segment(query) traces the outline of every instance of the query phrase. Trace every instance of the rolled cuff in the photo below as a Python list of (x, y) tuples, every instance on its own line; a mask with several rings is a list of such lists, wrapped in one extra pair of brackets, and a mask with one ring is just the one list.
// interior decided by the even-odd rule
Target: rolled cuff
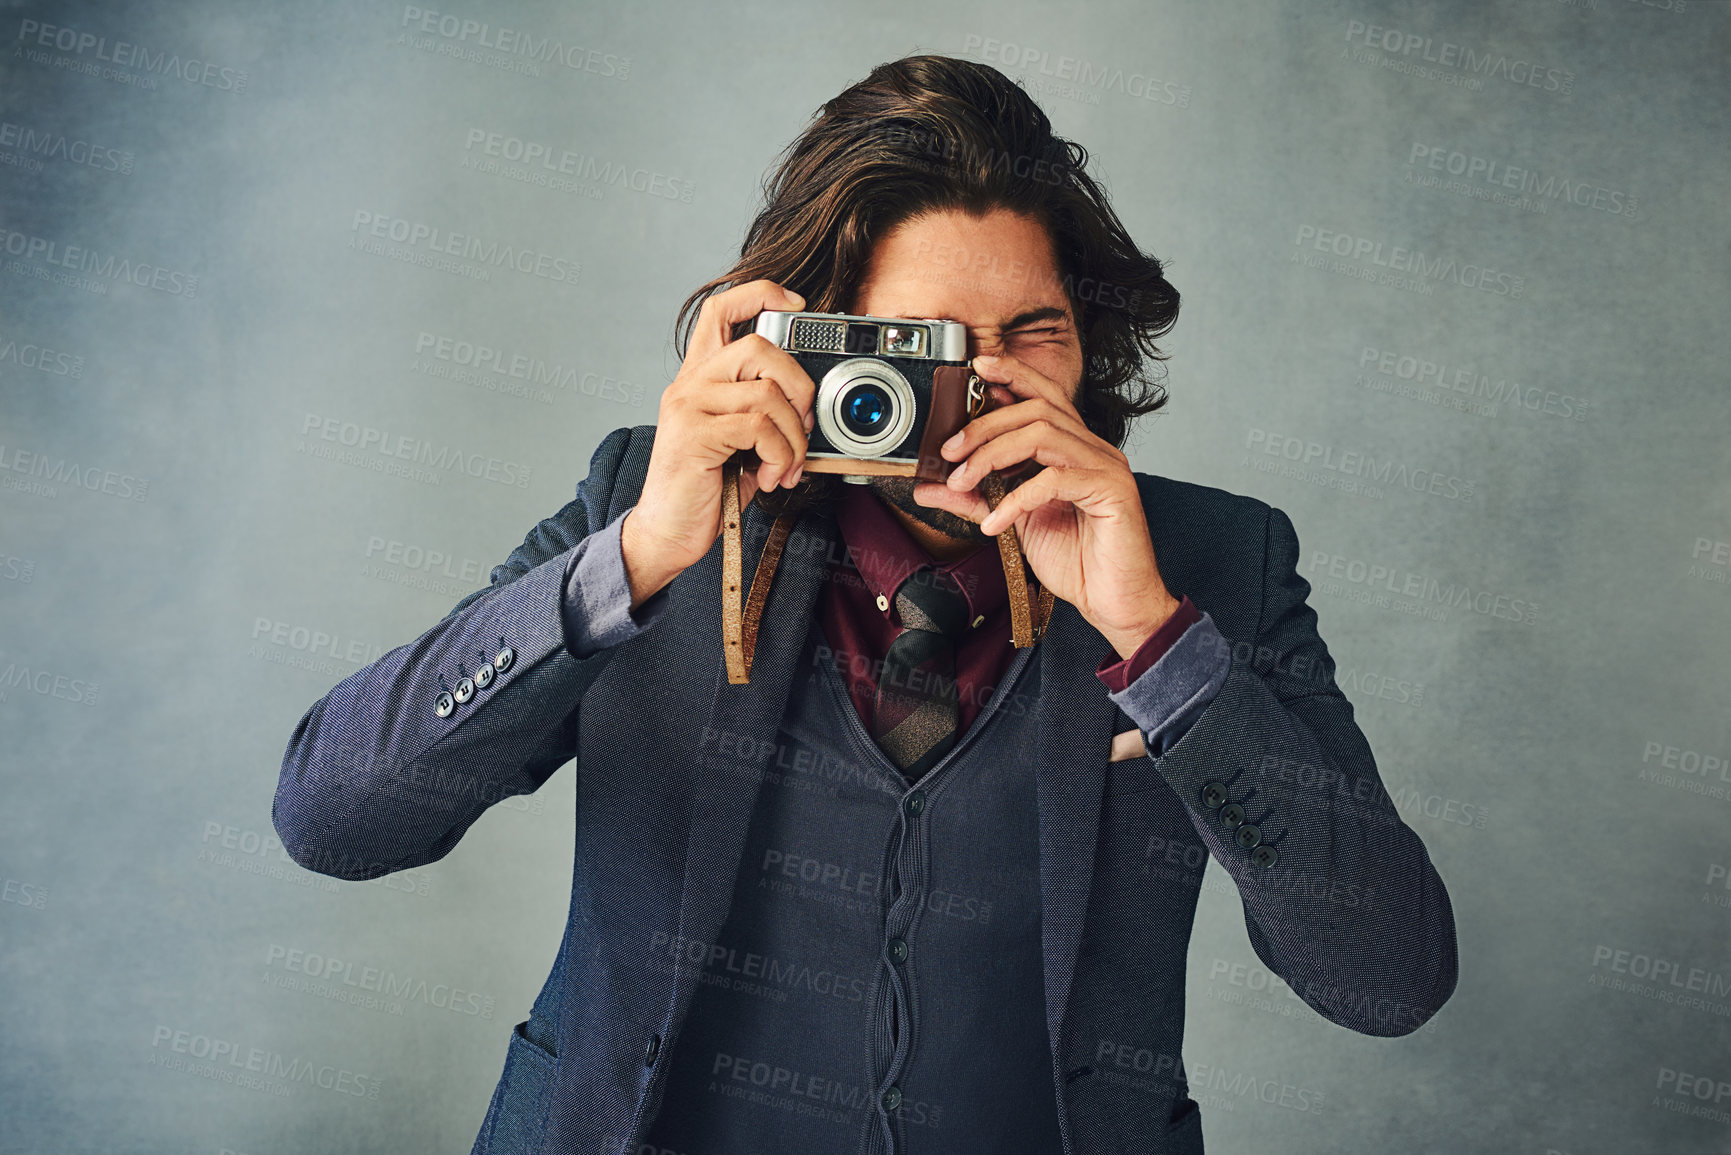
[(1121, 691), (1109, 692), (1108, 697), (1134, 722), (1142, 734), (1149, 756), (1161, 757), (1179, 741), (1223, 686), (1231, 668), (1231, 649), (1207, 613), (1202, 613), (1158, 660)]
[(633, 638), (653, 625), (666, 612), (670, 587), (666, 585), (633, 611), (622, 547), (622, 523), (631, 509), (627, 509), (598, 531), (587, 536), (572, 549), (565, 574), (561, 612), (566, 648), (575, 658), (582, 659)]
[(1199, 620), (1201, 613), (1188, 596), (1184, 595), (1178, 607), (1130, 657), (1115, 662), (1109, 652), (1095, 672), (1111, 692), (1121, 692), (1165, 654), (1190, 625)]

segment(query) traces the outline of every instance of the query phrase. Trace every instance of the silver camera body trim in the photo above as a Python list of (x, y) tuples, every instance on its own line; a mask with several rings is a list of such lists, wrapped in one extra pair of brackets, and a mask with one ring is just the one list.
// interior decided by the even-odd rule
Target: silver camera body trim
[[(954, 320), (893, 318), (881, 316), (764, 310), (756, 319), (755, 332), (781, 348), (799, 352), (838, 353), (844, 351), (839, 347), (793, 341), (796, 322), (809, 321), (819, 326), (830, 327), (849, 323), (880, 325), (879, 349), (869, 355), (955, 362), (967, 362), (967, 331), (963, 324)], [(928, 336), (920, 353), (908, 353), (883, 350), (882, 327), (897, 329), (923, 328)]]

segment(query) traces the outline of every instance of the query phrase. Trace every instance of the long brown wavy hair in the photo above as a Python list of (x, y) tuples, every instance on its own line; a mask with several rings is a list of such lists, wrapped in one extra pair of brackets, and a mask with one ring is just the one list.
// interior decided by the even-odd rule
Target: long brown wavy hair
[[(915, 216), (951, 209), (978, 216), (1000, 207), (1043, 223), (1054, 244), (1059, 273), (1079, 326), (1085, 365), (1076, 406), (1089, 430), (1121, 450), (1134, 419), (1166, 404), (1160, 340), (1176, 322), (1180, 298), (1157, 258), (1139, 251), (1097, 183), (1084, 171), (1089, 156), (1082, 145), (1056, 136), (1046, 115), (1022, 88), (988, 65), (939, 55), (916, 55), (885, 63), (823, 105), (781, 155), (764, 182), (764, 206), (752, 222), (733, 268), (696, 289), (681, 306), (673, 336), (682, 359), (702, 301), (726, 287), (769, 278), (801, 295), (812, 311), (847, 312), (876, 241)], [(807, 474), (797, 488), (760, 495), (771, 512), (834, 498), (837, 476)], [(735, 338), (751, 330), (749, 322), (736, 327)]]

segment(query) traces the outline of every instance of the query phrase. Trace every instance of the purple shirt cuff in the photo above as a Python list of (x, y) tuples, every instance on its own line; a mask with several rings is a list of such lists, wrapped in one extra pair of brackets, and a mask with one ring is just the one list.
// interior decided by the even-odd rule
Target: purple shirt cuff
[(1122, 692), (1158, 660), (1183, 634), (1187, 628), (1201, 618), (1201, 613), (1185, 594), (1178, 607), (1160, 627), (1128, 658), (1112, 661), (1110, 651), (1095, 672), (1110, 692)]
[(1108, 692), (1108, 696), (1141, 731), (1149, 757), (1161, 757), (1183, 737), (1220, 690), (1231, 670), (1231, 649), (1207, 613), (1200, 613), (1162, 655), (1123, 690)]
[(580, 660), (636, 636), (654, 624), (666, 611), (670, 586), (665, 586), (633, 611), (630, 607), (631, 597), (622, 550), (622, 524), (629, 508), (600, 530), (584, 538), (573, 549), (566, 569), (561, 614), (567, 651)]

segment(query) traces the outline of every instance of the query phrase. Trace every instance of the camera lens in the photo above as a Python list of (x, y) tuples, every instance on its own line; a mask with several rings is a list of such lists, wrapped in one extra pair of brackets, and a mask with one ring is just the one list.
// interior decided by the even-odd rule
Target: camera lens
[(829, 444), (826, 451), (842, 456), (864, 458), (884, 457), (902, 448), (914, 427), (917, 405), (913, 390), (905, 377), (888, 362), (874, 358), (852, 358), (833, 365), (819, 383), (816, 401), (816, 430)]
[(891, 401), (877, 382), (863, 382), (843, 396), (841, 404), (841, 416), (848, 430), (856, 436), (865, 439), (874, 438), (889, 422), (891, 411)]

